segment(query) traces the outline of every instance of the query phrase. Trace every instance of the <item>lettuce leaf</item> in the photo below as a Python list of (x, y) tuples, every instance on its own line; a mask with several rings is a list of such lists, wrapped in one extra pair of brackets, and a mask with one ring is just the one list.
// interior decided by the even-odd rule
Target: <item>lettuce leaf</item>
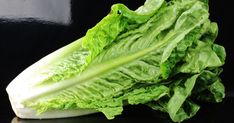
[(225, 90), (219, 75), (223, 69), (219, 68), (224, 64), (226, 55), (225, 50), (221, 45), (213, 44), (218, 32), (218, 28), (217, 24), (209, 20), (208, 1), (194, 0), (173, 0), (169, 2), (162, 0), (146, 0), (145, 4), (134, 11), (128, 9), (124, 4), (117, 4), (113, 5), (110, 13), (105, 17), (95, 26), (87, 31), (85, 36), (70, 44), (50, 54), (25, 70), (8, 85), (7, 90), (13, 109), (18, 116), (22, 118), (52, 118), (78, 116), (95, 112), (102, 112), (108, 119), (112, 119), (117, 115), (122, 113), (124, 105), (132, 105), (143, 104), (147, 105), (153, 109), (168, 113), (171, 119), (175, 122), (180, 122), (190, 118), (196, 114), (200, 107), (195, 102), (199, 100), (211, 102), (221, 102), (225, 95)]

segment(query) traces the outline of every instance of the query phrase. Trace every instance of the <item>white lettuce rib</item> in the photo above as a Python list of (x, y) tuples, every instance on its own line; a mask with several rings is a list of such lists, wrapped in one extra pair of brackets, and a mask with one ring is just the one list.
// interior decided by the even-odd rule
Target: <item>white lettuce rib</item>
[[(37, 114), (36, 110), (24, 106), (23, 103), (27, 99), (31, 97), (29, 96), (36, 94), (38, 90), (37, 89), (32, 86), (34, 86), (44, 80), (46, 77), (39, 74), (41, 69), (46, 67), (55, 62), (55, 60), (65, 56), (70, 53), (75, 49), (81, 46), (82, 38), (48, 55), (29, 67), (20, 74), (7, 86), (6, 90), (9, 96), (9, 97), (13, 110), (18, 117), (28, 119), (41, 119), (56, 118), (60, 118), (78, 116), (89, 114), (97, 112), (96, 110), (87, 109), (83, 109), (63, 110), (56, 110), (48, 111), (44, 113), (40, 114)], [(41, 90), (39, 91), (45, 91), (49, 89), (49, 87), (45, 87), (47, 88), (40, 88)]]

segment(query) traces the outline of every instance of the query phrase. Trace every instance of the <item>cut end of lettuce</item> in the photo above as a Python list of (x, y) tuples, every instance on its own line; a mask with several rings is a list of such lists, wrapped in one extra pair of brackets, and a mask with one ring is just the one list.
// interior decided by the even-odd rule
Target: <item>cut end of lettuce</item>
[(225, 63), (226, 53), (224, 47), (214, 43), (218, 33), (218, 28), (217, 24), (209, 20), (208, 4), (208, 0), (172, 0), (168, 2), (161, 0), (146, 0), (145, 4), (141, 6), (135, 11), (128, 9), (124, 4), (117, 4), (113, 5), (109, 14), (105, 17), (95, 26), (87, 31), (85, 36), (62, 48), (48, 55), (26, 69), (21, 73), (8, 85), (7, 90), (13, 110), (19, 118), (35, 119), (71, 117), (89, 114), (96, 112), (102, 112), (108, 119), (112, 119), (121, 114), (124, 109), (124, 105), (134, 105), (143, 104), (147, 105), (153, 109), (168, 113), (173, 122), (181, 122), (194, 116), (201, 107), (195, 103), (198, 100), (212, 102), (221, 102), (225, 95), (225, 89), (219, 76), (222, 70), (221, 66)]

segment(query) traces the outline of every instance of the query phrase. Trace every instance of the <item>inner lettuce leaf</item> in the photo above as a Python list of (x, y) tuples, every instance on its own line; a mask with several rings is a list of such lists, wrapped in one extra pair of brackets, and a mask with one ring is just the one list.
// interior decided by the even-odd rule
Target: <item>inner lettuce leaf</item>
[(195, 103), (198, 100), (213, 102), (221, 102), (225, 95), (225, 89), (219, 76), (222, 71), (220, 67), (224, 64), (226, 55), (224, 47), (214, 43), (218, 33), (218, 27), (216, 23), (209, 20), (208, 0), (172, 0), (168, 2), (163, 0), (146, 0), (145, 4), (134, 11), (129, 9), (124, 4), (116, 4), (112, 6), (111, 12), (92, 28), (88, 30), (85, 36), (67, 46), (52, 61), (41, 68), (38, 73), (43, 78), (29, 87), (32, 92), (27, 94), (20, 100), (23, 105), (31, 108), (37, 111), (38, 115), (51, 110), (90, 109), (102, 112), (108, 119), (112, 119), (116, 116), (122, 113), (124, 105), (130, 105), (145, 104), (153, 109), (168, 113), (173, 122), (181, 122), (194, 116), (201, 107)]

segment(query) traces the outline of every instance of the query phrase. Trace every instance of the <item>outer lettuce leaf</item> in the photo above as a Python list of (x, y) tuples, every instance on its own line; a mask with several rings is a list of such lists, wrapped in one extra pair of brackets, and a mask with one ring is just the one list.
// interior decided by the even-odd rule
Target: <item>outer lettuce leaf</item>
[[(223, 59), (225, 52), (222, 47), (219, 47), (220, 52), (222, 55), (221, 59), (218, 55), (217, 55), (215, 51), (213, 51), (212, 46), (211, 44), (198, 41), (197, 47), (189, 50), (187, 56), (185, 58), (186, 63), (184, 64), (180, 67), (180, 71), (184, 73), (198, 73), (202, 71), (202, 70), (206, 68), (217, 67), (222, 66), (224, 64)], [(214, 45), (217, 46), (219, 45)]]
[(200, 74), (196, 74), (191, 77), (187, 77), (185, 76), (181, 78), (181, 76), (179, 79), (173, 78), (172, 81), (175, 81), (170, 86), (172, 95), (169, 95), (168, 97), (157, 100), (147, 103), (147, 105), (156, 110), (159, 110), (164, 112), (168, 112), (171, 118), (174, 122), (180, 122), (186, 119), (190, 118), (196, 114), (200, 107), (191, 100), (195, 98), (199, 100), (213, 102), (221, 102), (225, 95), (224, 91), (224, 87), (222, 83), (221, 84), (220, 79), (217, 75), (221, 72), (219, 70), (215, 72), (213, 72), (205, 70)]
[(193, 93), (194, 93), (196, 99), (197, 98), (199, 100), (213, 102), (221, 102), (222, 100), (225, 96), (225, 90), (223, 84), (221, 83), (221, 79), (217, 76), (220, 74), (221, 70), (217, 69), (216, 70), (210, 71), (206, 70), (202, 72), (200, 77), (199, 78), (197, 82)]
[(135, 28), (144, 23), (154, 15), (162, 5), (165, 2), (162, 0), (147, 0), (143, 6), (139, 7), (138, 11), (133, 11), (128, 9), (125, 5), (121, 4), (116, 4), (112, 6), (112, 9), (109, 15), (108, 15), (103, 19), (94, 27), (88, 31), (84, 38), (83, 45), (83, 47), (89, 49), (91, 55), (87, 60), (86, 62), (88, 63), (98, 55), (105, 47), (109, 45), (115, 40), (117, 36), (123, 32), (127, 32), (127, 31), (135, 29)]
[[(194, 108), (193, 106), (196, 104), (188, 103), (189, 106), (192, 106), (193, 108), (192, 113), (191, 111), (187, 114), (183, 108), (182, 107), (182, 106), (186, 100), (187, 97), (191, 95), (193, 89), (196, 82), (196, 80), (199, 75), (193, 75), (192, 77), (187, 79), (184, 83), (184, 84), (180, 86), (181, 85), (176, 86), (173, 88), (174, 92), (173, 96), (170, 99), (167, 105), (167, 110), (172, 120), (176, 122), (180, 122), (188, 118), (189, 118), (194, 115), (199, 108), (200, 107), (196, 106)], [(182, 81), (181, 83), (183, 83)]]
[[(207, 30), (207, 29), (210, 25), (209, 21), (207, 21), (200, 27), (198, 27), (193, 30), (187, 35), (185, 37), (182, 41), (178, 42), (173, 42), (167, 46), (167, 47), (164, 51), (161, 62), (160, 68), (162, 75), (162, 76), (164, 79), (168, 78), (176, 64), (182, 60), (183, 60), (187, 52), (187, 49), (192, 46), (192, 44), (198, 40)], [(172, 73), (175, 74), (175, 72)]]
[(60, 61), (55, 64), (51, 64), (49, 68), (42, 71), (41, 73), (47, 77), (47, 78), (40, 83), (45, 84), (49, 84), (70, 78), (81, 73), (99, 53), (106, 47), (111, 44), (115, 40), (117, 36), (124, 32), (135, 29), (150, 19), (160, 8), (164, 2), (164, 0), (147, 0), (145, 4), (139, 8), (137, 12), (128, 9), (125, 5), (121, 4), (116, 4), (112, 6), (111, 11), (108, 15), (104, 18), (93, 28), (88, 30), (86, 34), (82, 39), (82, 46), (70, 53), (65, 55)]

